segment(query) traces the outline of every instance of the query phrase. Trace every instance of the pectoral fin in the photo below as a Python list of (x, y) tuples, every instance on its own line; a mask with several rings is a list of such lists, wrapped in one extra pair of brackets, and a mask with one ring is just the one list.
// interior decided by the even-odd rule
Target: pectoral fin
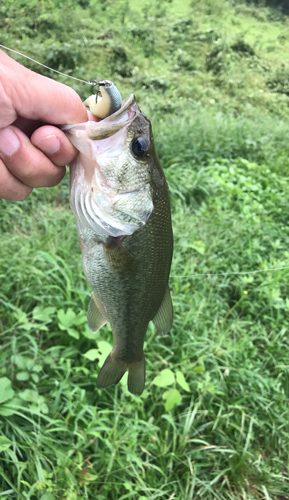
[(107, 323), (107, 321), (102, 314), (99, 309), (95, 298), (94, 293), (91, 294), (91, 299), (88, 307), (87, 316), (88, 325), (90, 329), (93, 333), (95, 333), (103, 326)]
[(131, 272), (134, 273), (137, 268), (137, 263), (136, 259), (132, 256), (124, 245), (115, 238), (108, 238), (107, 243), (103, 243), (104, 249), (104, 253), (109, 266), (112, 271), (121, 272), (126, 272), (127, 274)]
[(167, 286), (161, 305), (157, 313), (153, 319), (153, 323), (159, 334), (163, 335), (167, 334), (170, 330), (172, 325), (173, 319), (173, 309), (171, 297), (169, 287)]

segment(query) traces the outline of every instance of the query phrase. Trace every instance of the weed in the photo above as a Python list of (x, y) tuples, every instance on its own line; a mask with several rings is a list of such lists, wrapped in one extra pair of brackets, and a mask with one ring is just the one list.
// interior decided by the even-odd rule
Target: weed
[[(1, 248), (0, 253), (0, 498), (21, 500), (132, 499), (275, 500), (288, 497), (288, 397), (289, 391), (288, 328), (288, 269), (249, 275), (249, 271), (288, 266), (288, 141), (286, 75), (287, 56), (283, 46), (287, 36), (285, 18), (271, 22), (268, 8), (209, 1), (149, 3), (102, 1), (41, 2), (36, 5), (8, 0), (0, 6), (1, 41), (52, 65), (81, 77), (90, 80), (97, 74), (115, 81), (124, 96), (133, 91), (141, 108), (153, 122), (156, 145), (170, 188), (175, 247), (170, 284), (174, 306), (174, 326), (168, 335), (160, 339), (150, 324), (145, 345), (147, 368), (146, 389), (140, 398), (128, 393), (125, 376), (119, 385), (99, 392), (95, 383), (99, 369), (111, 348), (112, 338), (109, 325), (94, 335), (88, 329), (85, 318), (90, 292), (84, 278), (74, 219), (68, 205), (68, 182), (66, 177), (57, 188), (35, 190), (24, 203), (0, 201)], [(88, 89), (73, 81), (74, 88), (85, 98)], [(230, 275), (229, 271), (246, 273)]]

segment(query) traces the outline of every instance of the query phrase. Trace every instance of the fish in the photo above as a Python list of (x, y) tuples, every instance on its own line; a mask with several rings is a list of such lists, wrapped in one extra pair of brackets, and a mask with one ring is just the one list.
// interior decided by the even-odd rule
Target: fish
[(109, 321), (113, 336), (113, 347), (100, 370), (96, 383), (97, 388), (102, 389), (118, 383), (128, 370), (128, 391), (135, 395), (141, 395), (145, 386), (145, 371), (144, 342), (148, 325), (151, 320), (159, 334), (164, 335), (170, 331), (173, 319), (173, 307), (168, 283), (173, 251), (173, 237), (168, 186), (156, 151), (150, 122), (138, 107), (135, 97), (133, 93), (121, 102), (120, 108), (99, 122), (90, 121), (62, 127), (68, 138), (79, 152), (70, 165), (70, 205), (75, 217), (82, 256), (82, 261), (85, 278), (92, 291), (87, 313), (88, 326), (92, 332), (96, 332)]

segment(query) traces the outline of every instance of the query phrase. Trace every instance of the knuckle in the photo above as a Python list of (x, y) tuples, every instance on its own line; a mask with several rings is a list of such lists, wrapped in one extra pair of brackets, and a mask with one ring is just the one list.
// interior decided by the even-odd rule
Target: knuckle
[(52, 175), (48, 178), (47, 179), (46, 187), (53, 187), (60, 183), (63, 178), (65, 175), (65, 167), (57, 167), (58, 171)]
[(13, 201), (22, 201), (26, 199), (30, 194), (32, 192), (33, 188), (28, 187), (25, 189), (21, 191), (23, 192), (20, 192), (16, 193), (14, 198)]
[(16, 186), (18, 187), (12, 186), (7, 186), (4, 190), (0, 191), (0, 198), (2, 198), (11, 201), (22, 201), (26, 199), (30, 194), (32, 190), (32, 188), (23, 185), (23, 187), (21, 186)]

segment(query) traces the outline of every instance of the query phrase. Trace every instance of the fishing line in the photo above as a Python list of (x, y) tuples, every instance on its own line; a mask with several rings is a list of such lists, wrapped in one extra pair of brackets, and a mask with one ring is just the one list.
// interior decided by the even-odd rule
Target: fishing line
[(95, 81), (92, 82), (83, 80), (79, 78), (69, 75), (43, 64), (36, 60), (20, 52), (0, 44), (0, 47), (15, 53), (25, 58), (30, 60), (35, 63), (49, 70), (71, 79), (73, 79), (89, 85), (97, 85), (97, 82)]
[[(252, 271), (235, 272), (215, 273), (199, 273), (191, 275), (171, 275), (170, 278), (186, 278), (201, 277), (205, 276), (209, 277), (216, 276), (239, 275), (243, 275), (252, 274), (282, 270), (289, 269), (289, 266), (283, 267), (268, 269)], [(90, 85), (97, 85), (97, 81), (86, 81), (82, 79), (75, 77), (54, 69), (16, 50), (10, 48), (1, 44), (0, 43), (0, 47), (19, 55), (47, 69), (61, 75), (81, 82)], [(31, 209), (27, 202), (23, 202), (29, 207), (30, 211)], [(41, 223), (37, 218), (33, 212), (31, 211), (33, 216), (35, 216), (37, 220)]]
[(171, 275), (170, 278), (188, 278), (204, 276), (210, 276), (208, 277), (215, 276), (238, 275), (243, 275), (260, 273), (273, 271), (289, 269), (289, 265), (285, 267), (281, 267), (268, 269), (251, 271), (235, 272), (215, 273), (204, 273), (206, 274), (201, 273), (190, 275), (181, 275), (177, 276)]
[[(251, 271), (231, 272), (217, 273), (199, 273), (191, 275), (170, 275), (170, 278), (184, 278), (203, 277), (205, 276), (210, 277), (216, 276), (239, 275), (244, 275), (261, 273), (268, 272), (272, 272), (280, 270), (284, 270), (289, 269), (289, 265), (284, 267), (280, 267), (268, 269), (259, 270)], [(23, 199), (23, 203), (28, 207), (32, 214), (41, 225), (46, 229), (44, 223), (38, 219), (27, 202)], [(74, 251), (70, 252), (77, 256), (82, 255), (79, 253)], [(56, 238), (56, 235), (52, 238), (52, 239)]]

